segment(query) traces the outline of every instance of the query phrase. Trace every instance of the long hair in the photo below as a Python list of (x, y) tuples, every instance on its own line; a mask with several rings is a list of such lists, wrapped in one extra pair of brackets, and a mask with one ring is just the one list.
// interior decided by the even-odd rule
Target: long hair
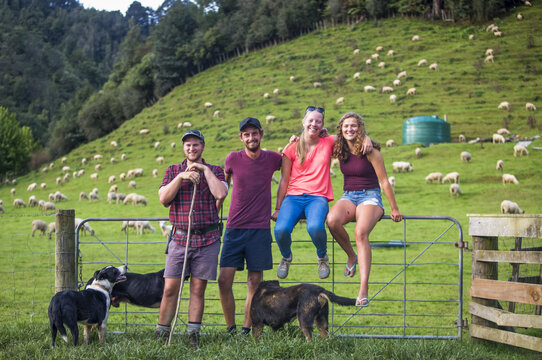
[[(361, 150), (362, 146), (366, 133), (365, 124), (363, 118), (358, 114), (354, 112), (348, 112), (343, 115), (339, 121), (337, 128), (337, 137), (334, 146), (333, 150), (332, 157), (339, 159), (340, 162), (345, 162), (348, 158), (350, 154), (350, 150), (346, 141), (342, 134), (342, 127), (345, 120), (349, 118), (354, 118), (357, 120), (358, 128), (358, 132), (354, 142), (354, 150), (352, 153), (355, 155), (361, 155)], [(380, 144), (374, 141), (372, 141), (374, 149), (380, 150)]]
[[(299, 137), (299, 140), (296, 146), (296, 152), (297, 158), (301, 166), (303, 165), (306, 155), (308, 151), (308, 147), (306, 143), (306, 141), (304, 137), (304, 128), (303, 130)], [(303, 121), (305, 120), (309, 113), (313, 112), (311, 111), (306, 111)], [(324, 116), (321, 112), (322, 116), (322, 124), (324, 121)], [(312, 110), (315, 111), (317, 110)]]

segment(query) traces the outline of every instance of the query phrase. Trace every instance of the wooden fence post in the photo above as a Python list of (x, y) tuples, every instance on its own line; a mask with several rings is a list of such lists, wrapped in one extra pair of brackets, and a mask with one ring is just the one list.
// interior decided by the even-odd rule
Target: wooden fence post
[(56, 228), (55, 251), (55, 292), (66, 290), (76, 290), (75, 247), (75, 228), (74, 223), (75, 213), (75, 209), (58, 209), (56, 213)]
[[(477, 250), (498, 250), (498, 237), (490, 237), (472, 236), (472, 248), (473, 252), (472, 271), (472, 275), (473, 279), (485, 279), (498, 280), (498, 263), (476, 261), (475, 256)], [(471, 322), (474, 324), (495, 328), (495, 324), (489, 321), (474, 315), (471, 315)], [(490, 307), (498, 307), (498, 303), (496, 300), (473, 297), (472, 301)]]

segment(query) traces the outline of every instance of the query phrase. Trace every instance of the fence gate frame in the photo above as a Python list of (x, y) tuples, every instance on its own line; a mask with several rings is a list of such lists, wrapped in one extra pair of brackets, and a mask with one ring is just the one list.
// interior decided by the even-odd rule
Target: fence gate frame
[[(463, 249), (467, 248), (468, 244), (463, 241), (463, 231), (461, 226), (458, 221), (454, 218), (446, 216), (415, 216), (403, 215), (403, 246), (405, 254), (405, 262), (403, 268), (379, 290), (373, 295), (372, 299), (400, 275), (404, 273), (406, 277), (406, 270), (421, 256), (445, 234), (453, 227), (457, 227), (459, 235), (458, 240), (454, 244), (458, 251), (458, 263), (453, 265), (458, 265), (458, 274), (457, 283), (458, 287), (457, 310), (457, 318), (454, 322), (454, 327), (457, 327), (457, 336), (411, 335), (406, 335), (406, 329), (410, 327), (406, 325), (406, 285), (404, 290), (403, 307), (403, 334), (399, 335), (383, 334), (384, 335), (368, 334), (356, 334), (352, 335), (336, 334), (351, 318), (359, 313), (364, 308), (359, 308), (345, 321), (339, 325), (334, 322), (335, 314), (333, 311), (333, 303), (331, 308), (330, 335), (364, 338), (416, 339), (462, 339), (462, 332), (466, 325), (466, 320), (462, 319), (463, 307)], [(434, 240), (427, 242), (428, 246), (424, 249), (408, 263), (406, 263), (406, 248), (407, 244), (406, 233), (407, 220), (443, 220), (450, 221), (452, 224), (437, 237)], [(83, 284), (82, 274), (77, 272), (82, 271), (80, 259), (81, 253), (80, 248), (80, 232), (85, 224), (92, 221), (169, 221), (169, 217), (90, 217), (82, 220), (75, 229), (75, 279), (79, 279), (76, 287), (80, 288)], [(98, 237), (94, 236), (102, 246), (103, 246), (122, 264), (126, 264), (107, 247), (106, 243), (102, 242)], [(128, 324), (127, 320), (127, 311), (125, 306), (125, 321), (124, 323), (125, 331)], [(329, 264), (335, 266), (335, 255), (333, 250), (332, 258)], [(126, 234), (126, 246), (128, 247), (129, 241), (128, 228)], [(335, 290), (335, 281), (333, 277), (331, 285), (334, 292)], [(389, 215), (384, 215), (382, 219), (389, 220), (391, 219)], [(126, 247), (126, 259), (128, 259), (128, 249)], [(163, 263), (156, 263), (156, 265), (163, 265)], [(136, 324), (139, 325), (151, 325), (149, 324)], [(160, 243), (165, 243), (165, 241), (160, 241)], [(450, 300), (450, 302), (455, 302), (455, 300)], [(436, 328), (434, 326), (426, 328)], [(159, 243), (155, 241), (150, 243)], [(154, 265), (149, 263), (146, 265)]]

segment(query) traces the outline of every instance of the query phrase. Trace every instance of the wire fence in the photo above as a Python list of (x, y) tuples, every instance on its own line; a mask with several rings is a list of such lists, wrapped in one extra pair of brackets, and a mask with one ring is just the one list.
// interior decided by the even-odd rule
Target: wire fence
[[(367, 309), (330, 305), (330, 332), (336, 336), (422, 338), (461, 338), (463, 285), (462, 229), (455, 219), (444, 217), (405, 216), (402, 226), (391, 222), (386, 215), (370, 236), (373, 256), (370, 281), (370, 305)], [(126, 264), (130, 272), (145, 273), (154, 272), (164, 267), (166, 241), (157, 222), (168, 218), (143, 217), (139, 218), (87, 218), (76, 228), (81, 231), (85, 224), (92, 224), (94, 235), (77, 231), (77, 281), (79, 289), (83, 287), (96, 270), (106, 265)], [(4, 250), (0, 256), (0, 271), (2, 278), (11, 279), (0, 296), (2, 307), (0, 317), (4, 323), (15, 322), (47, 321), (47, 309), (50, 298), (54, 295), (54, 237), (39, 235), (33, 237), (27, 234), (1, 235)], [(359, 277), (347, 278), (342, 275), (347, 259), (341, 248), (329, 237), (328, 242), (331, 276), (324, 280), (318, 279), (315, 249), (302, 224), (294, 228), (292, 246), (294, 258), (288, 278), (281, 281), (282, 287), (302, 283), (316, 283), (342, 296), (355, 298), (359, 288)], [(158, 317), (158, 310), (123, 304), (118, 308), (112, 308), (107, 331), (125, 332), (134, 326), (154, 327)], [(204, 321), (204, 326), (210, 328), (226, 328), (218, 294), (218, 286), (215, 280), (207, 285)], [(246, 272), (238, 270), (234, 283), (237, 324), (242, 323), (246, 289)], [(138, 221), (150, 221), (151, 227), (139, 235), (129, 227), (122, 233), (122, 221)], [(188, 291), (186, 286), (181, 302), (180, 323), (187, 317)], [(264, 280), (276, 280), (276, 261), (273, 270), (264, 272)], [(275, 243), (273, 249), (274, 259), (281, 259)], [(347, 231), (353, 233), (353, 224), (348, 224)]]

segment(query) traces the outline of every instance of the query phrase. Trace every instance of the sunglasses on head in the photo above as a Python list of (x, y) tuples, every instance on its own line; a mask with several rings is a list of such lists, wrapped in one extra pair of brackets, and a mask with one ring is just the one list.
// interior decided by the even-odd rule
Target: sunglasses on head
[(317, 111), (322, 114), (324, 114), (325, 110), (324, 108), (312, 106), (308, 106), (306, 110), (306, 112), (313, 111)]

